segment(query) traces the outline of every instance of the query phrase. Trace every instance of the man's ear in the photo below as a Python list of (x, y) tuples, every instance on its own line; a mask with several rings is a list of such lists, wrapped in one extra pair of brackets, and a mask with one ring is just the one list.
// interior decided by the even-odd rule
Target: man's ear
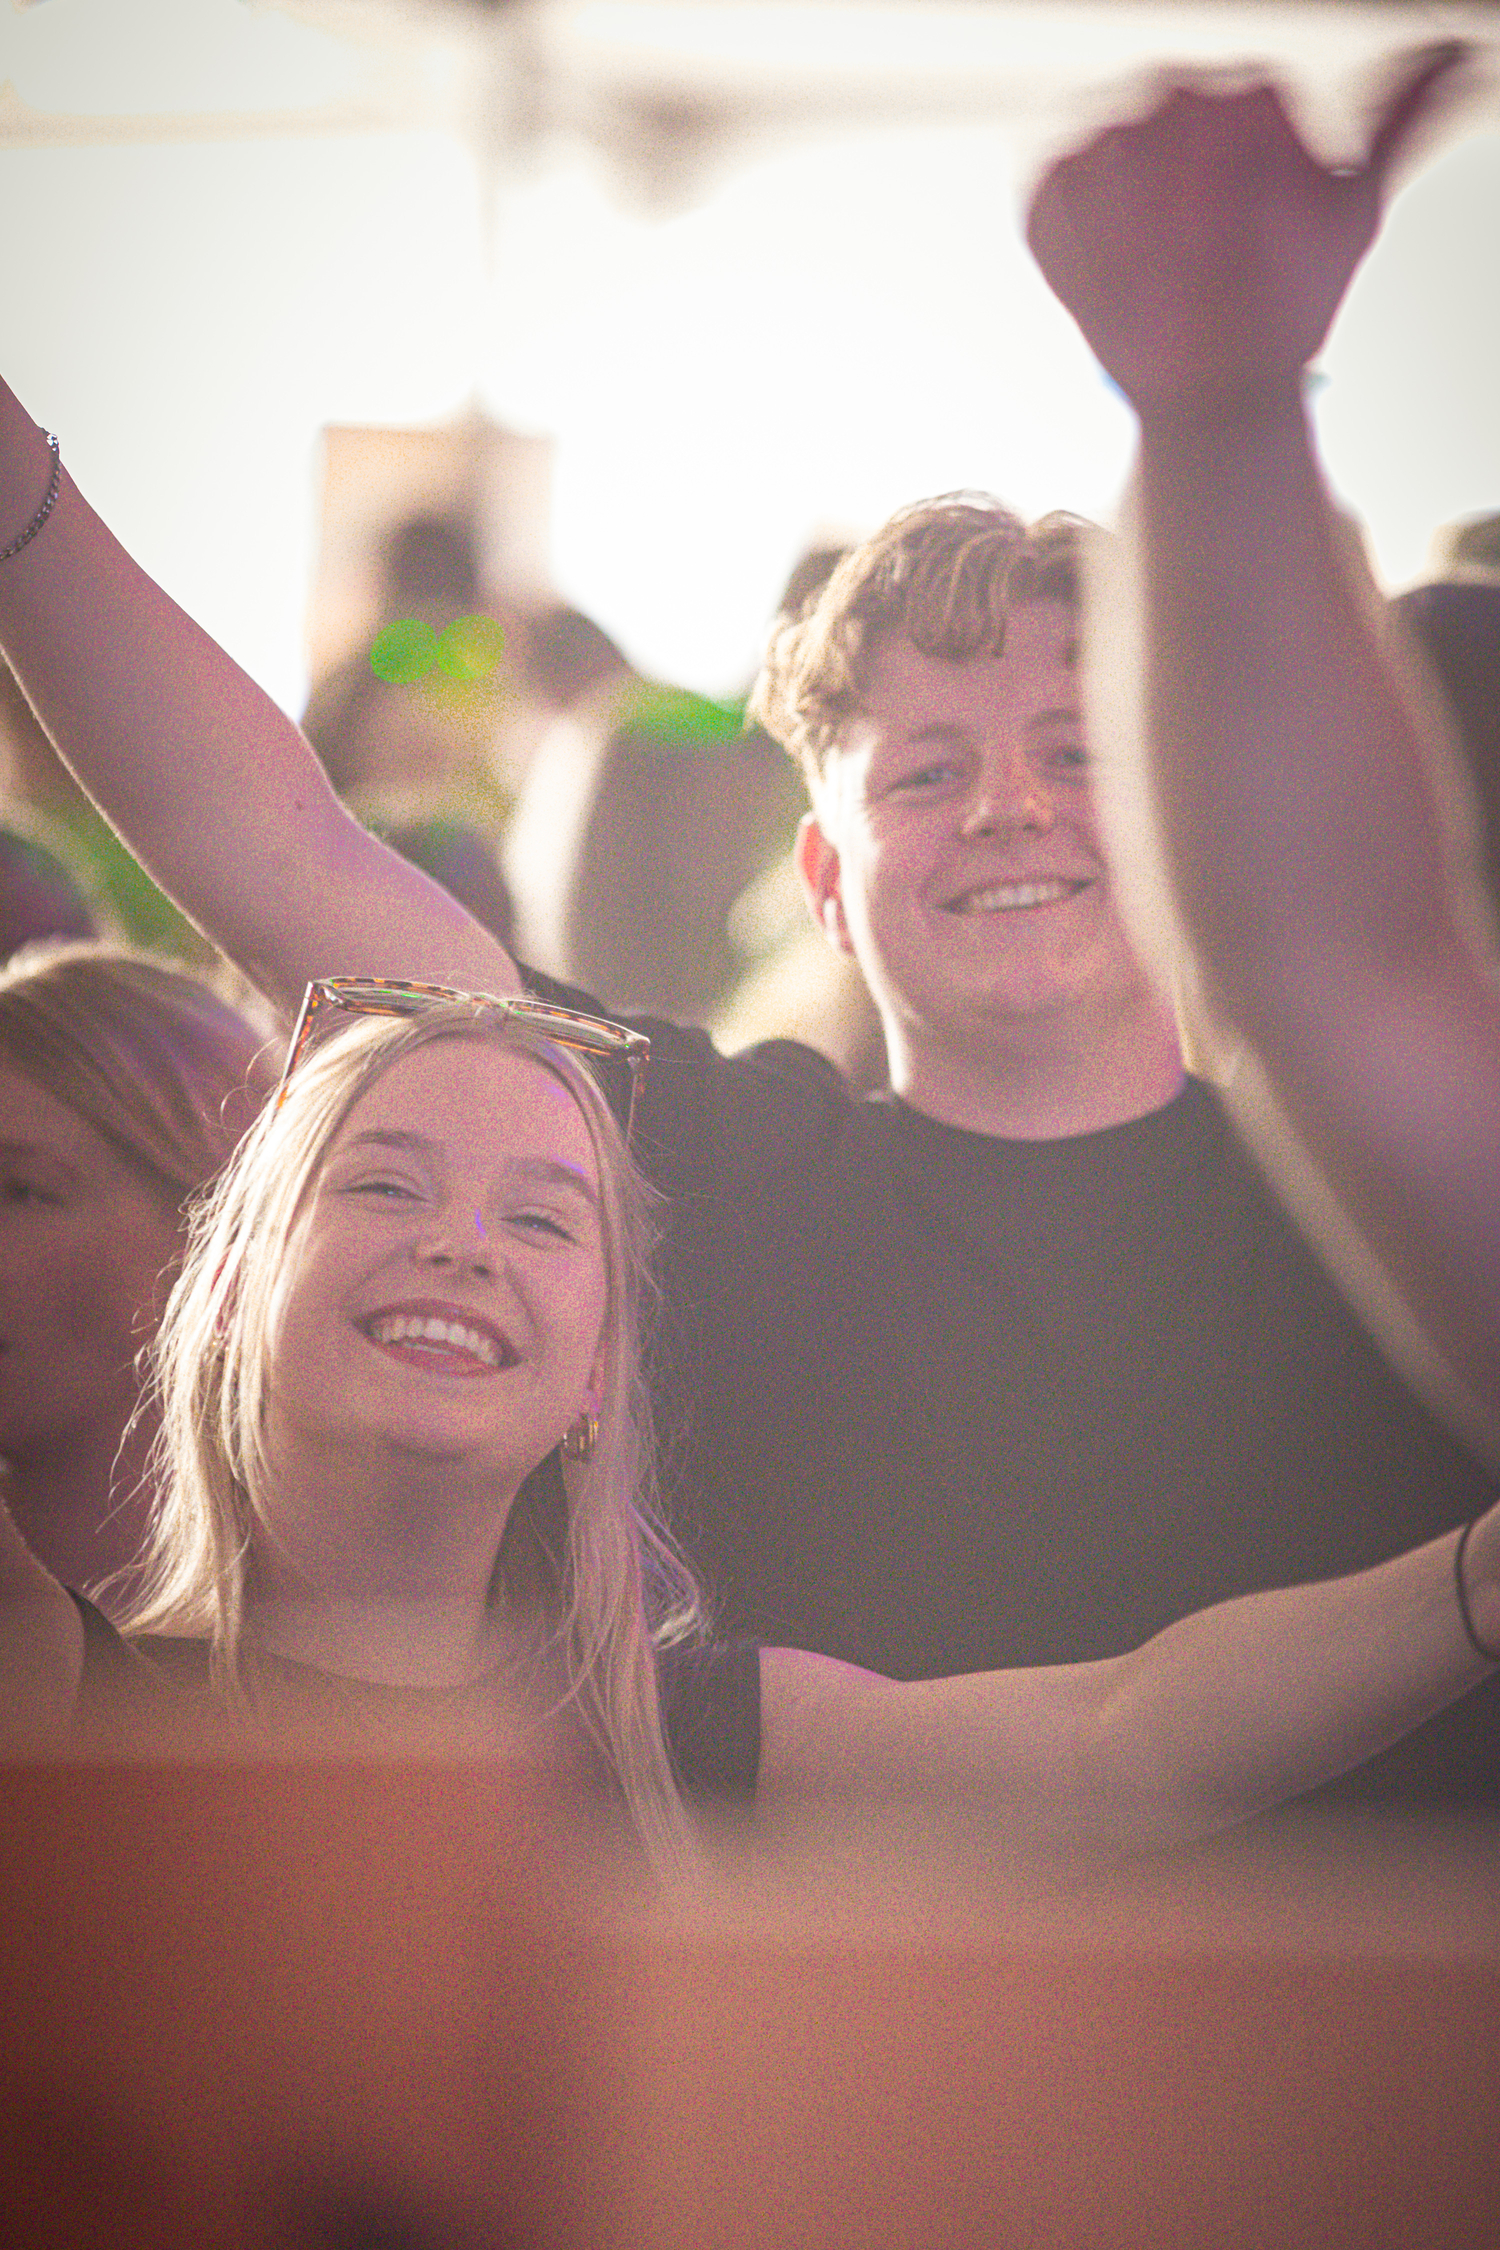
[(823, 832), (816, 811), (808, 811), (800, 821), (794, 851), (794, 861), (809, 909), (834, 949), (845, 954), (854, 953), (842, 904), (839, 854)]

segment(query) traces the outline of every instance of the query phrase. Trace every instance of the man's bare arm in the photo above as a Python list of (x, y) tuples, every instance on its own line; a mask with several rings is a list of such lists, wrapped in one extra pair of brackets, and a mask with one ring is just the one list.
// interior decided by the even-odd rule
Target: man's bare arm
[[(38, 536), (0, 566), (0, 643), (62, 756), (131, 848), (194, 922), (284, 1010), (294, 1008), (308, 977), (333, 973), (391, 974), (487, 990), (515, 990), (517, 973), (505, 950), (434, 883), (374, 839), (339, 805), (301, 732), (210, 638), (136, 566), (64, 474), (58, 504)], [(7, 544), (30, 520), (46, 490), (50, 459), (42, 433), (7, 388), (0, 384), (0, 544)]]
[(1048, 176), (1032, 212), (1032, 242), (1045, 272), (1140, 415), (1136, 522), (1154, 823), (1172, 894), (1215, 1012), (1243, 1033), (1267, 1070), (1284, 1113), (1461, 1384), (1493, 1409), (1500, 1406), (1500, 996), (1460, 774), (1442, 711), (1390, 628), (1316, 466), (1302, 395), (1303, 376), (1376, 229), (1387, 173), (1452, 68), (1452, 54), (1435, 52), (1410, 68), (1385, 110), (1363, 167), (1329, 172), (1301, 146), (1272, 87), (1223, 96), (1179, 89), (1142, 123), (1108, 133)]

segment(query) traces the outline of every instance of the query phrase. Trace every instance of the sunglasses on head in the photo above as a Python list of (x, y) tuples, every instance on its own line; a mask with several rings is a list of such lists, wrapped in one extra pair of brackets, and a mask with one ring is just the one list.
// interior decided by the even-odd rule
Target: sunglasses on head
[(293, 1031), (275, 1102), (277, 1108), (284, 1100), (292, 1074), (317, 1035), (341, 1013), (399, 1017), (418, 1016), (437, 1004), (460, 1005), (474, 1013), (528, 1026), (552, 1042), (578, 1052), (595, 1070), (628, 1143), (633, 1131), (639, 1091), (651, 1047), (647, 1035), (607, 1019), (593, 1017), (526, 996), (504, 997), (422, 983), (372, 978), (337, 977), (309, 982)]

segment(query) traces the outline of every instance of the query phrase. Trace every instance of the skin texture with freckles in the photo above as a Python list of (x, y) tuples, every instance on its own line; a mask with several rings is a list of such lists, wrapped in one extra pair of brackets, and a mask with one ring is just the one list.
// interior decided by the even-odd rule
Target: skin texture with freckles
[(1049, 1123), (1049, 1101), (1136, 1116), (1170, 1098), (1182, 1081), (1172, 1024), (1131, 950), (1113, 902), (1094, 798), (1076, 676), (1076, 619), (1064, 603), (1041, 600), (1021, 606), (1010, 621), (1004, 653), (956, 663), (928, 656), (906, 641), (889, 642), (876, 654), (861, 713), (833, 752), (799, 842), (799, 864), (813, 910), (833, 944), (857, 957), (885, 1021), (894, 1086), (909, 1103), (941, 1121), (1026, 1136), (1106, 1121), (1102, 1114)]

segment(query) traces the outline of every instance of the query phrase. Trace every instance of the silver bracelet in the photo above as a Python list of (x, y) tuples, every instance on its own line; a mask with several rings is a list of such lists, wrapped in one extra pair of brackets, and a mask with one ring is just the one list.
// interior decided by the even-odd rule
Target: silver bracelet
[(48, 432), (47, 441), (52, 457), (51, 472), (46, 493), (40, 508), (18, 537), (0, 551), (0, 562), (13, 558), (32, 541), (44, 526), (55, 506), (59, 496), (61, 468), (59, 439), (56, 434)]

